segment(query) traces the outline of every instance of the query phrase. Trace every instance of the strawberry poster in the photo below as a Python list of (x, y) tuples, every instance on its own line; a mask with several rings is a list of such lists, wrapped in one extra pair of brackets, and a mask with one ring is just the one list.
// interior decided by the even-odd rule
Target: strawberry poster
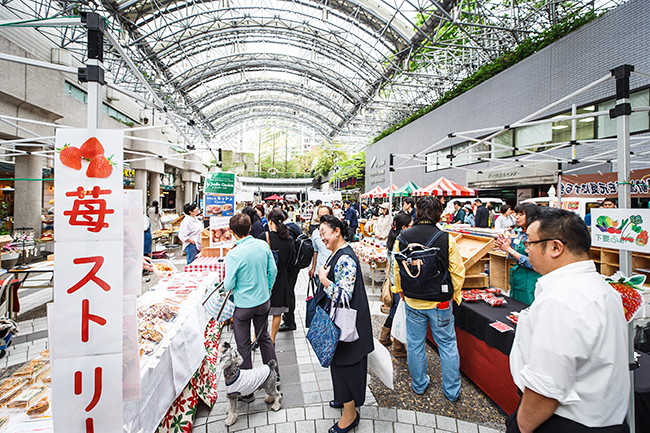
[(55, 263), (54, 296), (50, 333), (52, 368), (52, 406), (55, 431), (78, 432), (113, 432), (122, 431), (123, 312), (124, 202), (122, 171), (123, 153), (123, 131), (113, 130), (59, 129), (56, 133), (56, 144), (54, 193), (55, 207)]
[(649, 237), (650, 225), (650, 209), (602, 209), (592, 209), (592, 224), (591, 229), (592, 245), (601, 247), (646, 253), (650, 253)]

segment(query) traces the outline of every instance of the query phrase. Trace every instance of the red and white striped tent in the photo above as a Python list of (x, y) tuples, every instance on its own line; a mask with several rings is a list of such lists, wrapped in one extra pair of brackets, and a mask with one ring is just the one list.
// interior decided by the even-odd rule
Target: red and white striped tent
[(383, 190), (378, 186), (364, 194), (361, 195), (361, 198), (374, 198), (378, 196), (376, 195), (382, 191)]
[(472, 196), (476, 195), (475, 190), (462, 186), (443, 177), (442, 177), (431, 184), (412, 192), (412, 196)]
[[(385, 198), (389, 197), (389, 187), (384, 188), (386, 189), (380, 189), (380, 192), (374, 197), (379, 198)], [(393, 184), (392, 187), (392, 191), (396, 191), (398, 188), (397, 186)]]

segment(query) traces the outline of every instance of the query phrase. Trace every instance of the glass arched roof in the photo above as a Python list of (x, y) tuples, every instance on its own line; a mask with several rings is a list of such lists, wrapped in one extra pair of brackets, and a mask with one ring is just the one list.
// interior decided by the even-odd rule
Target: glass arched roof
[[(229, 132), (257, 119), (274, 119), (296, 130), (308, 130), (319, 143), (336, 142), (351, 150), (363, 148), (380, 132), (423, 106), (434, 102), (455, 84), (527, 37), (542, 31), (569, 14), (591, 10), (602, 11), (625, 0), (528, 1), (495, 0), (96, 0), (86, 4), (85, 8), (98, 12), (108, 19), (110, 30), (150, 84), (171, 110), (194, 123), (202, 134), (224, 142), (216, 145), (227, 147)], [(76, 15), (79, 2), (40, 0), (5, 0), (1, 4), (18, 19), (62, 17)], [(105, 60), (108, 75), (114, 82), (148, 98), (146, 91), (113, 48), (107, 45)], [(82, 63), (85, 58), (84, 29), (40, 28), (40, 32), (75, 54)]]

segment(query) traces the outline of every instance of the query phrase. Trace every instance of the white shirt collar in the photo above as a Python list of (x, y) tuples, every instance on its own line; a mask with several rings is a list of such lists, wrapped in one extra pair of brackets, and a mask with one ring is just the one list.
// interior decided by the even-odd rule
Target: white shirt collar
[(538, 294), (536, 290), (536, 297), (545, 290), (551, 290), (564, 287), (562, 284), (556, 284), (566, 279), (567, 276), (593, 272), (596, 272), (595, 263), (591, 260), (580, 261), (572, 263), (559, 268), (543, 276), (538, 279), (538, 287), (540, 289)]

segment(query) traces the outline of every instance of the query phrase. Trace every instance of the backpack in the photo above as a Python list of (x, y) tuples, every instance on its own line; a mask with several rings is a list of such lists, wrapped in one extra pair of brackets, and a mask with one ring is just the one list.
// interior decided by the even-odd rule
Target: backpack
[[(293, 267), (300, 269), (308, 267), (311, 263), (314, 254), (314, 250), (311, 238), (307, 235), (300, 232), (296, 231), (297, 227), (294, 222), (287, 224), (290, 234), (294, 240), (295, 252), (291, 262)], [(293, 224), (296, 227), (292, 227)]]
[[(445, 231), (436, 231), (429, 239), (425, 245), (417, 243), (411, 243), (402, 251), (393, 253), (398, 264), (402, 289), (405, 295), (410, 298), (431, 301), (442, 302), (450, 300), (453, 294), (453, 288), (448, 280), (449, 273), (448, 264), (442, 263), (442, 259), (438, 255), (440, 248), (432, 246)], [(397, 242), (408, 243), (401, 235), (397, 237)]]

